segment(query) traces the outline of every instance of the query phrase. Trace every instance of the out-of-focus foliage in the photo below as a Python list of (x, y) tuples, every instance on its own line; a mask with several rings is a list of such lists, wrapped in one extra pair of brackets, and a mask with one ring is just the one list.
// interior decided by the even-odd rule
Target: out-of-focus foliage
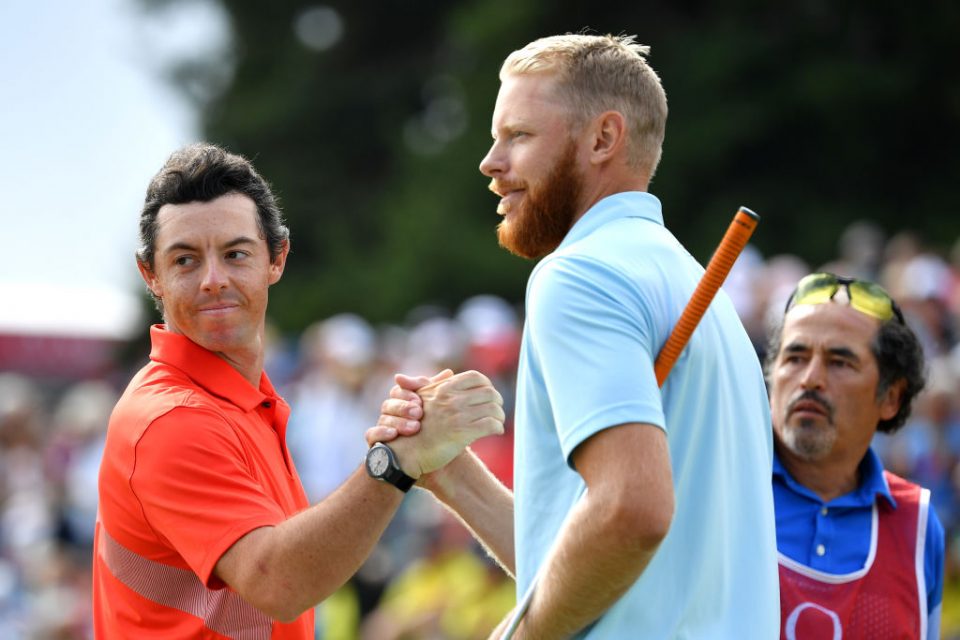
[[(651, 190), (663, 200), (667, 223), (697, 258), (705, 262), (739, 204), (750, 206), (763, 216), (754, 242), (766, 255), (789, 251), (815, 264), (835, 254), (839, 232), (854, 219), (872, 219), (890, 233), (909, 227), (944, 249), (960, 235), (954, 184), (960, 173), (960, 78), (953, 41), (960, 25), (960, 4), (936, 0), (918, 6), (884, 0), (770, 2), (573, 2), (569, 0), (432, 0), (334, 1), (321, 5), (296, 0), (224, 2), (234, 30), (233, 79), (219, 95), (202, 103), (205, 136), (251, 158), (278, 191), (292, 230), (293, 252), (284, 281), (272, 291), (271, 314), (282, 329), (293, 330), (338, 311), (356, 311), (373, 320), (396, 320), (414, 305), (430, 302), (451, 306), (480, 291), (521, 301), (530, 264), (496, 247), (494, 201), (476, 167), (486, 150), (500, 64), (510, 51), (541, 35), (583, 30), (633, 34), (652, 47), (651, 62), (663, 79), (671, 108), (664, 158)], [(205, 77), (222, 79), (222, 61), (201, 62), (172, 74), (195, 93)], [(150, 7), (186, 0), (143, 0)]]

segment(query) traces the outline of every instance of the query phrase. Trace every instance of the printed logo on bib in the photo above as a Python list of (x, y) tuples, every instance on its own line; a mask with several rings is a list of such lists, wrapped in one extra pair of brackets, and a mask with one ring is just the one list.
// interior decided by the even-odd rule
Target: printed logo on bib
[(827, 608), (812, 602), (803, 602), (792, 610), (786, 621), (785, 632), (787, 640), (838, 640), (842, 640), (842, 624), (837, 613)]

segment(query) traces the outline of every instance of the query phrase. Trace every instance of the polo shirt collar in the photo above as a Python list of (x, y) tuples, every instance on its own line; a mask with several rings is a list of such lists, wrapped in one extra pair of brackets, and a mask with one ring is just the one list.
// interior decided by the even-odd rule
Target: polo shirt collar
[[(867, 452), (859, 466), (860, 478), (860, 483), (854, 491), (836, 498), (829, 503), (833, 507), (842, 507), (872, 506), (878, 498), (883, 498), (895, 509), (897, 504), (890, 491), (889, 486), (884, 475), (882, 463), (879, 457), (872, 448), (868, 448)], [(773, 464), (773, 476), (778, 477), (794, 492), (808, 497), (822, 503), (821, 499), (812, 491), (795, 480), (782, 464), (776, 451), (774, 449)]]
[(167, 331), (164, 325), (157, 324), (150, 327), (151, 347), (150, 359), (172, 366), (184, 372), (198, 385), (213, 395), (224, 399), (246, 411), (250, 411), (266, 400), (275, 400), (276, 392), (265, 373), (261, 373), (260, 388), (256, 389), (233, 367), (226, 361), (212, 352), (198, 345), (185, 336)]
[(657, 197), (646, 192), (630, 191), (607, 196), (596, 203), (581, 216), (568, 232), (558, 248), (559, 249), (585, 238), (604, 225), (617, 219), (630, 217), (647, 219), (662, 226), (663, 220), (661, 204)]

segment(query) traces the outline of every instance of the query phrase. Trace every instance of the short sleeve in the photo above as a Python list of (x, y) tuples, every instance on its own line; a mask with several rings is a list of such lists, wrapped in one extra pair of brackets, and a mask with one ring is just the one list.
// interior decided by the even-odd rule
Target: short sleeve
[(945, 536), (943, 526), (931, 505), (928, 509), (928, 520), (926, 528), (924, 570), (926, 579), (928, 612), (932, 612), (941, 605), (943, 589), (943, 580), (945, 556)]
[(581, 256), (564, 256), (553, 259), (535, 274), (528, 299), (529, 339), (543, 377), (563, 452), (569, 462), (573, 449), (599, 430), (630, 422), (649, 423), (665, 429), (662, 400), (653, 370), (656, 329), (649, 304), (638, 287), (606, 264)]
[(224, 586), (212, 574), (217, 561), (239, 538), (255, 528), (277, 524), (286, 519), (281, 507), (267, 495), (245, 461), (244, 452), (230, 424), (213, 410), (179, 407), (156, 419), (136, 444), (136, 461), (131, 486), (141, 505), (146, 521), (160, 537), (181, 555), (193, 571), (212, 589)]

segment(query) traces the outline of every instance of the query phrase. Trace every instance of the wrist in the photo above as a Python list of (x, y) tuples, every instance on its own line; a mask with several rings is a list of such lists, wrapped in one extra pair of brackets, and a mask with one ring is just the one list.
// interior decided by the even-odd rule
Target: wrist
[(376, 443), (368, 450), (365, 461), (366, 472), (370, 477), (394, 486), (405, 494), (414, 484), (417, 479), (404, 472), (398, 461), (395, 453), (390, 446), (382, 443)]
[(395, 440), (387, 443), (389, 447), (392, 451), (396, 462), (402, 472), (416, 481), (420, 479), (423, 474), (417, 461), (417, 458), (409, 440), (407, 437), (400, 437)]
[(442, 502), (446, 503), (452, 500), (458, 490), (464, 486), (464, 476), (468, 473), (470, 465), (475, 463), (477, 459), (468, 447), (445, 466), (428, 474), (423, 475), (417, 485), (429, 491)]

